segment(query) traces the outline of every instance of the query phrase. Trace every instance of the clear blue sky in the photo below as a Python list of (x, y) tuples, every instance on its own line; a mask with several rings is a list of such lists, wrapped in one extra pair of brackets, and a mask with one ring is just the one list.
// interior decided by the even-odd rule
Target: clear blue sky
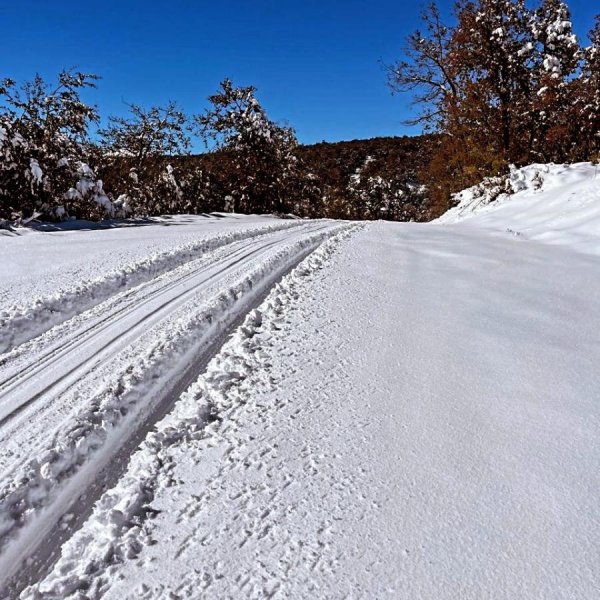
[[(73, 66), (103, 76), (99, 89), (87, 98), (100, 106), (103, 115), (124, 113), (124, 101), (148, 105), (176, 99), (187, 112), (199, 112), (206, 106), (206, 97), (217, 89), (219, 81), (227, 76), (239, 85), (254, 84), (258, 89), (258, 96), (272, 118), (294, 125), (302, 143), (415, 133), (400, 123), (410, 114), (409, 98), (390, 95), (379, 60), (389, 64), (399, 57), (403, 38), (418, 26), (421, 1), (363, 0), (212, 0), (208, 2), (189, 0), (111, 0), (82, 2), (78, 0), (6, 0), (0, 3), (0, 77), (11, 76), (20, 81), (31, 78), (37, 71), (49, 79), (63, 67)], [(600, 12), (595, 0), (569, 0), (577, 32), (583, 36), (591, 28), (594, 12)], [(449, 9), (451, 0), (442, 0), (442, 8)]]

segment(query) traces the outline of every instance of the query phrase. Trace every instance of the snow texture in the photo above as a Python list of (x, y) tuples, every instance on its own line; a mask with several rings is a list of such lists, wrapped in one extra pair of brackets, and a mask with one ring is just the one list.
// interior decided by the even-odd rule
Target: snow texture
[[(264, 234), (266, 232), (298, 226), (298, 221), (279, 221), (265, 217), (258, 226), (251, 228), (244, 226), (253, 220), (242, 220), (243, 226), (235, 226), (234, 222), (212, 234), (210, 225), (220, 220), (189, 217), (206, 236), (188, 235), (189, 241), (183, 243), (176, 230), (167, 231), (159, 224), (151, 227), (146, 236), (131, 235), (128, 229), (113, 231), (111, 236), (107, 231), (83, 234), (79, 232), (39, 234), (33, 239), (0, 238), (0, 256), (8, 267), (0, 273), (0, 283), (6, 298), (0, 292), (0, 327), (5, 333), (0, 340), (0, 354), (40, 334), (54, 326), (123, 290), (137, 285), (209, 251), (237, 240)], [(147, 243), (159, 249), (150, 253)], [(7, 302), (16, 296), (19, 300), (11, 304)], [(74, 253), (75, 248), (83, 250), (81, 254)], [(176, 228), (178, 223), (176, 218), (171, 227)], [(45, 254), (40, 257), (36, 253), (37, 249)], [(51, 281), (47, 278), (50, 273), (54, 276)], [(56, 286), (57, 282), (64, 282), (61, 287)]]
[[(267, 234), (207, 258), (165, 275), (157, 308), (149, 302), (142, 286), (124, 295), (140, 294), (129, 311), (117, 310), (111, 321), (110, 306), (97, 307), (110, 315), (99, 320), (100, 328), (90, 338), (88, 325), (94, 315), (82, 315), (83, 331), (75, 325), (71, 336), (61, 329), (18, 349), (26, 366), (10, 365), (4, 369), (0, 400), (0, 418), (8, 419), (3, 432), (3, 451), (0, 456), (4, 476), (0, 482), (0, 571), (8, 576), (19, 566), (22, 555), (44, 531), (91, 482), (91, 478), (104, 469), (121, 443), (134, 433), (137, 425), (145, 422), (162, 397), (169, 397), (169, 384), (194, 361), (194, 357), (243, 313), (254, 300), (292, 265), (334, 232), (347, 226), (328, 222), (310, 222), (290, 232)], [(37, 419), (39, 430), (29, 417), (41, 411), (45, 412), (43, 419)], [(87, 344), (94, 350), (94, 343), (100, 344), (100, 351), (85, 355)], [(41, 397), (48, 403), (39, 407), (34, 402)], [(133, 318), (134, 327), (124, 327), (129, 321), (122, 319)], [(71, 355), (63, 353), (63, 346), (71, 347)], [(165, 292), (172, 298), (165, 302)]]
[(108, 598), (317, 598), (503, 599), (586, 599), (594, 597), (600, 583), (596, 546), (599, 535), (597, 502), (600, 421), (597, 403), (600, 381), (596, 365), (600, 358), (597, 259), (566, 248), (493, 235), (481, 228), (379, 223), (327, 243), (281, 282), (239, 329), (132, 458), (125, 477), (101, 499), (85, 526), (63, 547), (61, 558), (47, 578), (27, 590), (23, 598)]
[(87, 598), (101, 598), (113, 573), (125, 560), (135, 558), (144, 546), (152, 543), (149, 521), (155, 514), (150, 504), (158, 491), (171, 485), (171, 473), (176, 457), (191, 450), (195, 453), (197, 444), (206, 445), (211, 437), (218, 439), (221, 428), (216, 424), (234, 417), (239, 405), (247, 401), (245, 380), (265, 370), (265, 349), (261, 346), (269, 337), (265, 330), (277, 330), (285, 315), (287, 307), (298, 297), (306, 276), (321, 268), (325, 260), (352, 230), (346, 230), (327, 242), (307, 258), (281, 283), (276, 285), (260, 308), (250, 312), (241, 326), (207, 368), (207, 372), (184, 393), (172, 411), (156, 428), (133, 456), (127, 472), (118, 485), (101, 499), (89, 521), (67, 544), (52, 576), (40, 588), (31, 588), (23, 598), (67, 598), (85, 588)]

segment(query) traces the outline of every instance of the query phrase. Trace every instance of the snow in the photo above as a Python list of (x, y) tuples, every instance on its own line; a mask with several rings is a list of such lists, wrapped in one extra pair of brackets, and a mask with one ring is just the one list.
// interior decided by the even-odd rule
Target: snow
[(252, 306), (277, 278), (326, 238), (347, 225), (326, 221), (297, 222), (293, 229), (263, 227), (261, 236), (249, 228), (239, 241), (232, 240), (147, 282), (127, 290), (0, 357), (0, 573), (9, 578), (30, 549), (41, 539), (54, 537), (64, 508), (73, 505), (83, 490), (94, 482), (97, 487), (111, 472), (107, 465), (126, 444), (152, 423), (153, 415), (169, 406), (170, 398), (193, 369), (202, 367), (204, 356), (234, 322)]
[(556, 164), (545, 165), (537, 164), (513, 171), (508, 182), (512, 194), (502, 194), (494, 201), (487, 188), (476, 186), (457, 195), (458, 205), (438, 219), (438, 223), (459, 224), (460, 228), (480, 228), (506, 235), (518, 236), (522, 240), (533, 240), (563, 245), (581, 252), (600, 254), (600, 166), (589, 163), (579, 163), (570, 165)]
[(560, 59), (557, 57), (548, 55), (544, 57), (543, 63), (545, 70), (551, 72), (553, 77), (560, 78), (561, 66)]
[(72, 598), (83, 588), (88, 598), (340, 597), (445, 598), (592, 598), (600, 581), (597, 564), (599, 459), (598, 371), (594, 367), (600, 357), (596, 333), (599, 327), (597, 260), (565, 249), (498, 238), (475, 230), (452, 231), (445, 227), (380, 223), (327, 244), (281, 283), (245, 322), (132, 459), (126, 475), (103, 498), (86, 524), (66, 545), (52, 574), (25, 594), (25, 598)]
[(30, 161), (30, 172), (34, 182), (40, 185), (43, 179), (43, 173), (41, 168), (37, 160), (32, 158)]
[[(175, 238), (162, 233), (146, 251), (137, 246), (156, 225), (100, 232), (38, 233), (4, 239), (27, 244), (52, 235), (57, 249), (81, 237), (103, 233), (135, 263), (154, 251), (171, 252), (178, 260), (105, 297), (0, 357), (0, 449), (0, 588), (21, 599), (282, 598), (539, 599), (594, 599), (600, 586), (598, 561), (600, 461), (598, 254), (600, 247), (600, 184), (593, 165), (535, 165), (512, 172), (509, 195), (478, 188), (459, 195), (460, 205), (434, 224), (371, 223), (354, 224), (326, 221), (271, 221), (239, 218), (239, 236), (185, 255), (185, 235), (206, 239), (200, 219), (181, 220)], [(219, 240), (231, 227), (226, 218), (214, 227)], [(81, 254), (70, 266), (72, 274), (87, 261)], [(109, 263), (99, 275), (114, 272)]]
[(157, 219), (136, 227), (122, 227), (91, 231), (63, 231), (44, 233), (25, 230), (20, 237), (0, 236), (0, 260), (4, 267), (0, 272), (0, 326), (8, 332), (0, 340), (0, 353), (41, 333), (53, 326), (126, 288), (131, 287), (202, 254), (208, 250), (242, 238), (260, 234), (272, 229), (293, 227), (299, 223), (265, 217), (252, 217), (220, 215), (211, 217), (182, 216)]

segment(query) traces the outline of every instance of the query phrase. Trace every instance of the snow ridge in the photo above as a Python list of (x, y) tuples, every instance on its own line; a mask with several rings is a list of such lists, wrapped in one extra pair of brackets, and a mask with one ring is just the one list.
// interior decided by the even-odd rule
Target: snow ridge
[(590, 163), (578, 163), (574, 164), (533, 164), (518, 169), (513, 167), (509, 175), (505, 177), (494, 177), (488, 178), (481, 183), (453, 195), (457, 205), (435, 220), (436, 223), (449, 224), (459, 222), (482, 213), (494, 210), (508, 202), (512, 203), (516, 200), (535, 197), (558, 191), (568, 192), (572, 186), (584, 184), (594, 185), (600, 189), (600, 180), (598, 180), (599, 167)]
[(268, 233), (301, 226), (303, 222), (299, 220), (224, 233), (187, 243), (173, 250), (157, 252), (100, 277), (82, 282), (73, 288), (61, 290), (53, 295), (34, 298), (26, 304), (15, 304), (0, 312), (0, 329), (4, 333), (0, 338), (0, 355), (41, 334), (58, 324), (107, 299), (112, 295), (140, 284), (196, 258), (202, 254), (240, 240), (253, 238)]
[(345, 239), (363, 225), (345, 226), (313, 252), (275, 286), (261, 305), (249, 313), (243, 323), (209, 364), (207, 370), (180, 398), (169, 415), (158, 424), (155, 432), (149, 434), (137, 452), (132, 455), (127, 471), (114, 488), (103, 495), (87, 522), (62, 548), (61, 557), (45, 580), (29, 587), (21, 596), (22, 600), (76, 599), (83, 590), (87, 599), (94, 600), (103, 596), (120, 563), (137, 557), (143, 545), (152, 542), (152, 501), (157, 490), (170, 484), (170, 475), (175, 453), (189, 450), (187, 446), (211, 447), (211, 440), (223, 436), (229, 427), (235, 428), (234, 415), (237, 407), (249, 401), (248, 380), (274, 386), (268, 377), (269, 365), (262, 350), (280, 328), (280, 323), (306, 285), (306, 278), (320, 269)]

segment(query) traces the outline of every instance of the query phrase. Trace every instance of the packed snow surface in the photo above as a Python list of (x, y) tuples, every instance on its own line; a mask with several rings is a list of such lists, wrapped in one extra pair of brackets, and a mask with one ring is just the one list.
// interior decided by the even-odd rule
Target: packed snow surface
[(124, 479), (106, 494), (85, 526), (70, 540), (50, 577), (27, 592), (26, 598), (76, 597), (76, 590), (85, 589), (89, 598), (351, 597), (436, 598), (593, 598), (599, 583), (598, 553), (599, 419), (599, 328), (597, 260), (562, 249), (499, 239), (473, 232), (449, 233), (444, 227), (374, 224), (312, 257), (281, 283), (243, 325), (134, 456)]
[(51, 560), (48, 550), (62, 538), (62, 521), (69, 507), (76, 507), (79, 518), (83, 513), (81, 494), (90, 501), (90, 489), (100, 490), (118, 476), (120, 465), (160, 414), (167, 409), (196, 371), (203, 368), (209, 353), (231, 326), (251, 308), (278, 278), (328, 237), (350, 226), (339, 222), (315, 221), (263, 226), (260, 236), (255, 229), (248, 229), (239, 241), (234, 239), (144, 283), (128, 288), (0, 357), (0, 574), (9, 578), (21, 571), (20, 565), (34, 547), (47, 552), (43, 560)]
[[(0, 405), (6, 416), (0, 423), (0, 586), (11, 599), (237, 598), (568, 599), (595, 599), (600, 589), (600, 507), (596, 498), (600, 487), (600, 329), (599, 228), (593, 226), (599, 187), (591, 165), (549, 166), (541, 193), (537, 165), (513, 175), (524, 189), (480, 209), (466, 203), (437, 224), (301, 222), (291, 226), (271, 219), (259, 235), (249, 221), (248, 235), (225, 240), (113, 294), (0, 357)], [(568, 198), (574, 189), (589, 220), (587, 229)]]

